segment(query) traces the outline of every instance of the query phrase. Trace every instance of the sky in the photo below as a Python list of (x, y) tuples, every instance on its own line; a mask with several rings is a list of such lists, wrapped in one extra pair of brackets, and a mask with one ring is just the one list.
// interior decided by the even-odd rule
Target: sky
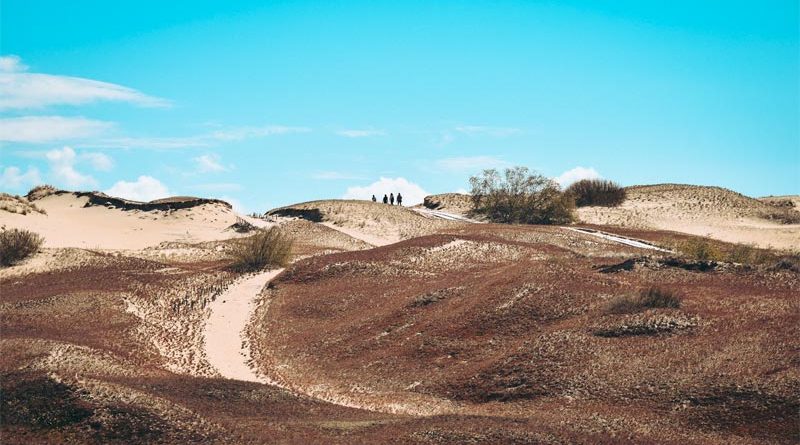
[(19, 194), (42, 182), (73, 190), (97, 190), (131, 199), (148, 200), (174, 194), (225, 198), (242, 212), (259, 212), (295, 202), (327, 198), (369, 199), (371, 195), (400, 191), (411, 205), (427, 194), (468, 190), (468, 178), (484, 169), (523, 165), (567, 185), (578, 178), (603, 177), (627, 185), (671, 182), (723, 186), (750, 196), (800, 194), (800, 14), (797, 1), (641, 1), (245, 1), (85, 1), (1, 0), (0, 21), (0, 191)]

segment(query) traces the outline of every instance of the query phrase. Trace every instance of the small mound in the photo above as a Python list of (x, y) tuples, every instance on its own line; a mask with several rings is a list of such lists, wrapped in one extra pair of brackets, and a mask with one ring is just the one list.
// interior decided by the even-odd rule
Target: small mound
[(627, 199), (621, 206), (612, 208), (594, 206), (578, 208), (579, 219), (584, 223), (668, 230), (709, 237), (725, 241), (752, 244), (764, 247), (793, 248), (800, 233), (800, 219), (794, 211), (778, 207), (724, 188), (716, 187), (673, 184), (658, 184), (626, 187)]
[(423, 203), (424, 207), (434, 210), (441, 210), (464, 215), (470, 213), (473, 207), (471, 195), (459, 193), (443, 193), (445, 194), (430, 195), (425, 197)]
[(296, 204), (271, 210), (267, 214), (273, 217), (302, 219), (314, 222), (326, 223), (333, 228), (340, 228), (353, 232), (359, 232), (370, 236), (393, 240), (407, 239), (415, 237), (434, 233), (443, 228), (452, 227), (455, 223), (447, 221), (431, 220), (407, 208), (400, 206), (394, 206), (368, 201), (346, 200), (322, 200)]

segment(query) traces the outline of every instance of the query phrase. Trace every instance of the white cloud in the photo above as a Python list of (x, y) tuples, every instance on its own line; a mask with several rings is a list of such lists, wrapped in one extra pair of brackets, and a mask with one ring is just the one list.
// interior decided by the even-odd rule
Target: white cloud
[(238, 141), (246, 139), (286, 134), (308, 132), (312, 130), (305, 127), (293, 127), (270, 125), (256, 127), (232, 127), (208, 133), (183, 137), (128, 137), (103, 139), (86, 143), (81, 143), (79, 147), (92, 148), (157, 149), (174, 149), (192, 147), (207, 147), (223, 141)]
[(557, 182), (563, 187), (566, 187), (577, 181), (585, 179), (597, 179), (603, 177), (593, 168), (587, 168), (579, 166), (566, 171), (554, 179)]
[(126, 102), (145, 107), (159, 107), (168, 106), (169, 102), (163, 99), (146, 95), (134, 89), (111, 83), (82, 78), (25, 72), (27, 68), (17, 56), (5, 56), (0, 59), (0, 109), (18, 109), (39, 108), (55, 105), (77, 105), (100, 101), (117, 101)]
[(22, 63), (20, 57), (13, 55), (7, 56), (0, 56), (0, 72), (7, 73), (25, 71), (29, 68)]
[(485, 135), (495, 137), (505, 137), (518, 134), (523, 131), (517, 128), (505, 127), (477, 126), (463, 125), (455, 128), (456, 131), (469, 135)]
[(0, 141), (27, 143), (39, 143), (80, 138), (96, 135), (113, 126), (112, 123), (88, 119), (81, 117), (41, 116), (26, 116), (22, 117), (0, 119)]
[(113, 159), (109, 156), (105, 154), (97, 152), (81, 153), (80, 157), (89, 161), (94, 169), (100, 171), (110, 171), (113, 167)]
[(46, 153), (46, 158), (50, 165), (50, 174), (56, 184), (62, 184), (70, 188), (80, 188), (86, 186), (94, 187), (98, 184), (93, 177), (81, 173), (74, 168), (77, 161), (77, 156), (74, 150), (68, 146), (61, 149), (57, 149), (51, 150)]
[(39, 171), (35, 168), (29, 167), (24, 174), (21, 169), (15, 166), (9, 166), (4, 169), (0, 175), (0, 187), (7, 189), (16, 189), (23, 186), (33, 186), (42, 183)]
[(359, 138), (385, 135), (385, 132), (381, 130), (365, 129), (348, 129), (346, 130), (341, 130), (336, 132), (336, 134), (344, 137), (353, 138)]
[(380, 203), (384, 194), (394, 193), (396, 196), (399, 192), (403, 197), (403, 204), (406, 206), (420, 204), (428, 193), (418, 185), (401, 177), (395, 178), (389, 178), (381, 177), (378, 181), (363, 187), (356, 186), (348, 188), (343, 196), (343, 199), (354, 199), (369, 200), (374, 194)]
[(497, 168), (507, 166), (510, 164), (509, 163), (495, 157), (489, 156), (474, 156), (470, 157), (454, 157), (437, 160), (435, 164), (440, 169), (449, 171), (460, 172), (469, 171), (469, 172), (492, 168)]
[(158, 180), (151, 176), (139, 176), (137, 180), (133, 182), (121, 181), (116, 182), (112, 187), (105, 191), (106, 194), (113, 196), (136, 201), (146, 202), (170, 196), (167, 187)]
[(230, 168), (225, 166), (220, 163), (220, 156), (216, 154), (208, 154), (193, 158), (193, 159), (197, 166), (197, 171), (201, 173), (207, 173), (222, 172), (230, 170)]
[(332, 171), (324, 171), (312, 175), (312, 179), (323, 180), (356, 180), (365, 179), (363, 177), (342, 172)]
[(218, 130), (206, 136), (213, 139), (227, 141), (235, 141), (252, 138), (295, 133), (303, 133), (311, 131), (308, 127), (295, 127), (276, 125), (267, 125), (265, 126), (251, 126), (235, 127), (227, 129)]

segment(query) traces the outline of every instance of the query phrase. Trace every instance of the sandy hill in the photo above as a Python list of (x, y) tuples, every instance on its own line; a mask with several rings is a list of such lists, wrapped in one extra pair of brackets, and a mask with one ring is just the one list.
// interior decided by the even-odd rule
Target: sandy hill
[(171, 198), (148, 202), (137, 202), (109, 196), (98, 192), (75, 192), (51, 189), (32, 191), (27, 197), (3, 198), (0, 207), (0, 225), (29, 229), (45, 237), (45, 247), (71, 247), (117, 249), (137, 249), (155, 245), (165, 241), (196, 242), (230, 238), (232, 234), (225, 230), (237, 221), (237, 216), (229, 203), (218, 200), (187, 197)]
[(468, 215), (472, 207), (472, 203), (471, 196), (467, 194), (457, 193), (446, 193), (442, 194), (430, 195), (424, 198), (423, 205), (425, 207), (434, 210), (439, 210), (460, 215)]
[(452, 227), (455, 223), (427, 218), (407, 208), (368, 201), (348, 200), (321, 200), (295, 204), (271, 210), (267, 215), (277, 218), (298, 218), (323, 224), (374, 245), (384, 245), (401, 240), (432, 233), (446, 227)]
[(763, 202), (775, 207), (792, 210), (800, 213), (800, 195), (786, 195), (784, 196), (771, 196), (759, 198), (758, 199)]
[(764, 247), (770, 246), (783, 249), (796, 249), (800, 244), (800, 221), (791, 211), (743, 195), (724, 188), (673, 184), (661, 184), (627, 187), (628, 199), (620, 206), (615, 208), (595, 207), (585, 207), (578, 210), (580, 220), (586, 223), (669, 230), (710, 237), (726, 241), (753, 244)]
[[(376, 249), (314, 257), (297, 263), (273, 281), (251, 327), (254, 357), (262, 373), (309, 395), (381, 411), (419, 415), (441, 414), (475, 416), (488, 415), (520, 420), (512, 431), (531, 420), (545, 428), (563, 426), (562, 433), (593, 430), (597, 416), (604, 418), (603, 436), (628, 439), (631, 443), (757, 443), (778, 443), (794, 434), (798, 374), (793, 361), (797, 317), (791, 303), (799, 290), (796, 272), (782, 271), (756, 277), (756, 272), (719, 270), (712, 273), (690, 271), (657, 254), (644, 258), (641, 250), (613, 244), (558, 227), (470, 225)], [(683, 294), (681, 307), (615, 313), (608, 310), (611, 301), (654, 284)], [(601, 267), (626, 264), (626, 258), (641, 265), (630, 268)], [(603, 442), (582, 436), (576, 443)], [(488, 443), (513, 442), (508, 437)], [(748, 429), (732, 427), (745, 422)]]

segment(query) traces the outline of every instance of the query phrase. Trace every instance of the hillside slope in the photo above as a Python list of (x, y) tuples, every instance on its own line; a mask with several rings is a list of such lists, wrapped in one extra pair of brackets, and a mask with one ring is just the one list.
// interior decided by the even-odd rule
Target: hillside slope
[(159, 200), (147, 203), (131, 201), (108, 196), (98, 192), (73, 192), (58, 190), (52, 190), (46, 193), (32, 194), (29, 199), (21, 198), (16, 203), (8, 200), (4, 201), (14, 204), (25, 201), (27, 208), (23, 213), (20, 203), (11, 211), (0, 208), (0, 226), (23, 228), (34, 231), (45, 237), (45, 247), (71, 247), (117, 249), (138, 249), (156, 245), (164, 241), (198, 242), (224, 239), (233, 236), (226, 229), (237, 221), (237, 216), (229, 204), (223, 201), (198, 198), (186, 198)]
[(672, 184), (627, 187), (628, 197), (620, 207), (585, 207), (578, 209), (578, 216), (583, 223), (669, 230), (710, 237), (724, 241), (753, 244), (763, 247), (773, 247), (783, 249), (796, 249), (800, 244), (800, 221), (792, 212), (723, 188)]

